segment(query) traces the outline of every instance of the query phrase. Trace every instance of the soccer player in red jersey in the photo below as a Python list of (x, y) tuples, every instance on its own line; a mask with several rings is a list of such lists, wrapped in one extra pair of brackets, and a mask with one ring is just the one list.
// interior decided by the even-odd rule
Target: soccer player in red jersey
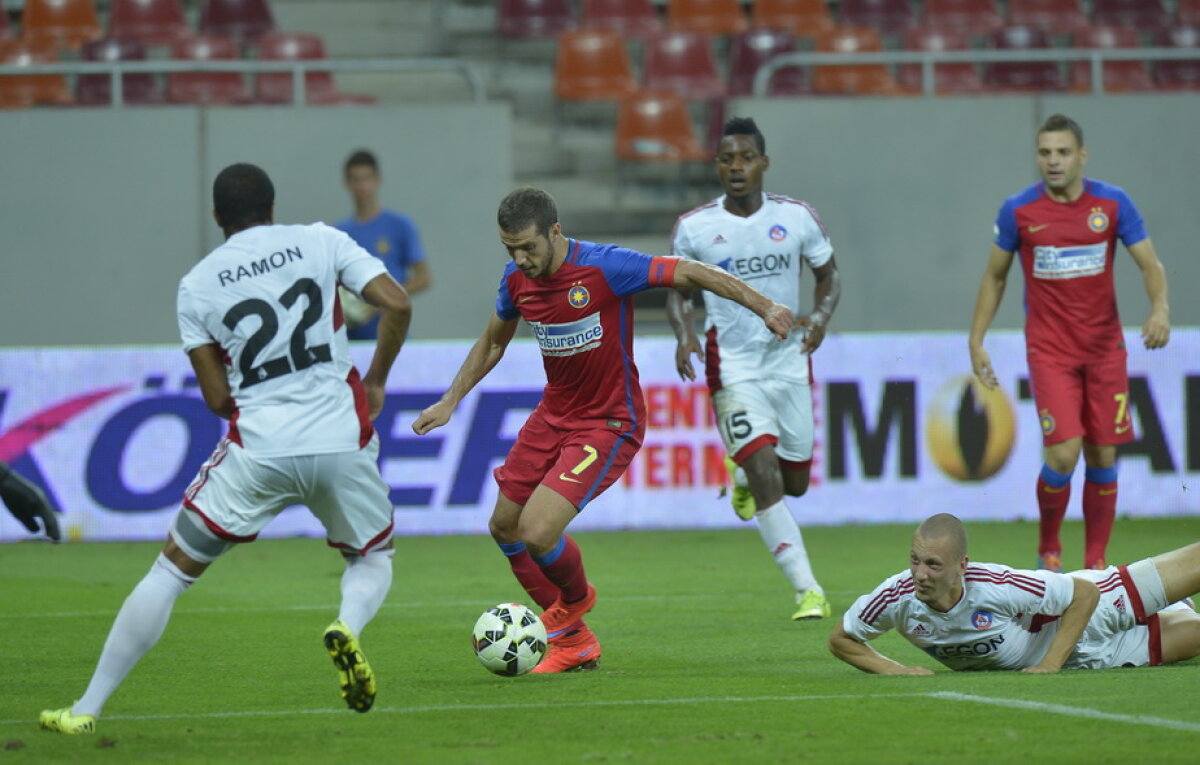
[(1113, 269), (1116, 240), (1121, 239), (1141, 272), (1152, 307), (1140, 333), (1146, 349), (1165, 347), (1170, 332), (1166, 274), (1136, 207), (1124, 189), (1082, 176), (1087, 156), (1080, 125), (1059, 113), (1048, 118), (1036, 133), (1037, 164), (1043, 180), (1006, 199), (996, 221), (995, 238), (978, 293), (968, 342), (974, 374), (985, 387), (994, 388), (998, 380), (982, 342), (1003, 294), (1013, 256), (1018, 250), (1025, 278), (1026, 342), (1031, 384), (1043, 433), (1044, 463), (1036, 488), (1040, 515), (1039, 568), (1062, 571), (1059, 530), (1069, 500), (1071, 476), (1082, 450), (1086, 466), (1083, 506), (1085, 525), (1085, 568), (1103, 568), (1116, 508), (1117, 491), (1116, 446), (1132, 440), (1125, 349), (1114, 289)]
[(522, 586), (544, 611), (542, 616), (550, 641), (549, 653), (533, 672), (546, 673), (595, 668), (601, 653), (599, 642), (582, 618), (595, 605), (596, 590), (587, 582), (579, 546), (563, 532), (588, 503), (619, 479), (640, 447), (645, 430), (645, 407), (633, 354), (633, 293), (656, 287), (709, 290), (749, 308), (782, 340), (794, 325), (792, 312), (721, 269), (694, 261), (650, 256), (619, 247), (572, 240), (563, 234), (553, 199), (541, 189), (523, 188), (510, 193), (499, 206), (500, 238), (511, 258), (500, 281), (496, 311), (440, 401), (425, 409), (412, 424), (416, 434), (425, 434), (448, 421), (458, 403), (499, 362), (522, 317), (529, 324), (541, 350), (547, 382), (542, 399), (521, 430), (503, 465), (494, 471), (500, 492), (488, 527)]

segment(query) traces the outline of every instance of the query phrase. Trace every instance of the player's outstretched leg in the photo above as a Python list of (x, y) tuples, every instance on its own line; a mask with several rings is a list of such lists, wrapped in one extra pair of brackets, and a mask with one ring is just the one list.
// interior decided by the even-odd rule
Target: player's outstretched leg
[(1115, 520), (1118, 485), (1116, 467), (1101, 468), (1088, 466), (1086, 470), (1082, 505), (1085, 527), (1085, 547), (1084, 568), (1100, 570), (1106, 567), (1106, 550)]
[(1071, 473), (1060, 473), (1044, 464), (1038, 479), (1036, 492), (1039, 511), (1039, 539), (1037, 568), (1059, 573), (1063, 571), (1061, 552), (1060, 530), (1070, 497), (1071, 489)]
[(753, 494), (748, 485), (744, 470), (738, 466), (731, 456), (726, 455), (724, 461), (730, 480), (730, 501), (738, 517), (746, 522), (753, 519), (757, 508)]
[(388, 593), (392, 580), (392, 560), (394, 553), (389, 541), (387, 549), (374, 550), (363, 555), (351, 554), (345, 556), (346, 566), (341, 583), (342, 599), (338, 618), (325, 630), (323, 642), (338, 671), (342, 698), (346, 701), (349, 708), (359, 712), (366, 712), (372, 707), (377, 691), (375, 676), (360, 647), (357, 636), (376, 614)]
[(541, 618), (551, 644), (574, 628), (596, 604), (596, 589), (587, 581), (578, 544), (564, 533), (554, 548), (545, 554), (534, 558), (549, 580), (559, 586), (561, 596), (542, 613)]
[(359, 646), (356, 636), (342, 620), (338, 618), (325, 631), (323, 639), (324, 644), (339, 673), (341, 696), (346, 702), (349, 708), (358, 712), (366, 712), (370, 710), (374, 702), (376, 694), (376, 686), (374, 674)]
[(601, 655), (601, 646), (595, 635), (583, 621), (578, 621), (577, 626), (550, 642), (546, 656), (531, 672), (538, 674), (544, 674), (591, 670), (598, 666)]

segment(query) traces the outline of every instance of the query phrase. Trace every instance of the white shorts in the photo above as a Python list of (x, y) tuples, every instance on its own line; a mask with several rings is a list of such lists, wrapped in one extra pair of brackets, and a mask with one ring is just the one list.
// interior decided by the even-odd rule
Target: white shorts
[(794, 467), (806, 467), (812, 458), (814, 435), (811, 385), (793, 380), (774, 379), (734, 383), (715, 392), (712, 397), (717, 423), (726, 450), (738, 464), (767, 444), (773, 445), (779, 458), (785, 462), (798, 463)]
[[(380, 447), (377, 434), (364, 448), (353, 451), (303, 456), (255, 458), (224, 438), (185, 493), (183, 513), (196, 514), (210, 533), (225, 542), (252, 542), (264, 526), (283, 509), (294, 504), (305, 504), (326, 529), (329, 544), (345, 551), (362, 554), (385, 545), (391, 537), (393, 508), (376, 462)], [(197, 551), (192, 530), (201, 527), (194, 519), (179, 519), (171, 532), (185, 552)]]
[(1077, 646), (1064, 667), (1072, 669), (1105, 668), (1159, 665), (1162, 658), (1158, 612), (1168, 606), (1162, 584), (1156, 568), (1150, 558), (1125, 566), (1111, 566), (1103, 570), (1070, 572), (1070, 576), (1091, 581), (1100, 589), (1100, 600)]

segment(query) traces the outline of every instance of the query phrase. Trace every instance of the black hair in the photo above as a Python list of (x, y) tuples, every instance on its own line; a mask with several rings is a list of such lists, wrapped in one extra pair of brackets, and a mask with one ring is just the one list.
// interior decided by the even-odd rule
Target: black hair
[(344, 172), (347, 176), (352, 168), (362, 166), (369, 167), (378, 174), (379, 170), (379, 164), (375, 155), (369, 151), (364, 149), (360, 149), (353, 152), (346, 160), (344, 166)]
[(550, 229), (558, 220), (557, 207), (552, 197), (546, 191), (533, 187), (523, 187), (510, 192), (500, 204), (497, 216), (497, 221), (501, 230), (506, 233), (515, 234), (524, 230), (531, 224), (535, 225), (538, 233), (548, 237)]
[(755, 122), (753, 118), (743, 117), (732, 117), (725, 122), (721, 137), (733, 135), (744, 135), (752, 137), (756, 143), (760, 154), (766, 156), (765, 139)]
[(1070, 131), (1075, 137), (1079, 148), (1083, 148), (1084, 144), (1083, 130), (1079, 124), (1074, 120), (1062, 114), (1056, 113), (1047, 118), (1038, 131), (1038, 135), (1048, 132)]
[(218, 223), (225, 231), (240, 230), (254, 225), (271, 222), (275, 194), (273, 185), (269, 177), (261, 168), (249, 163), (238, 163), (227, 166), (219, 173), (213, 183), (213, 206)]

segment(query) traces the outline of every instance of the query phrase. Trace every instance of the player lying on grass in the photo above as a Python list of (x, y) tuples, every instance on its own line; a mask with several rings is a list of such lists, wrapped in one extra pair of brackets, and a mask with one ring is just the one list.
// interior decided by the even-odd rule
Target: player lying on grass
[(952, 670), (1019, 670), (1031, 673), (1053, 673), (1063, 669), (1090, 669), (1168, 664), (1200, 656), (1200, 617), (1189, 602), (1177, 603), (1200, 591), (1200, 542), (1125, 566), (1060, 574), (1042, 570), (1020, 570), (997, 564), (968, 562), (966, 533), (958, 517), (940, 513), (925, 520), (913, 535), (909, 571), (894, 575), (852, 605), (829, 638), (829, 649), (840, 659), (864, 671), (881, 674), (934, 674), (929, 668), (904, 665), (876, 652), (867, 642), (893, 629)]

